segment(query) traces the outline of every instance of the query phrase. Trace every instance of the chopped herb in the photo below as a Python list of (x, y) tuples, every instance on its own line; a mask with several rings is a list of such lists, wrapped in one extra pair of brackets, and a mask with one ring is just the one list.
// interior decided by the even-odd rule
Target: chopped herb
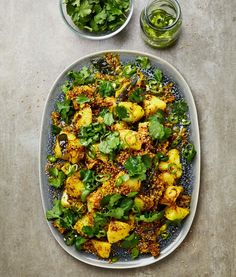
[(129, 180), (129, 175), (127, 174), (125, 174), (117, 178), (116, 182), (115, 183), (118, 188), (122, 183), (123, 183)]
[(78, 236), (76, 239), (75, 243), (75, 247), (78, 251), (82, 250), (82, 245), (87, 241), (84, 237)]
[(55, 125), (52, 125), (52, 132), (55, 136), (56, 135), (60, 133), (62, 129), (59, 127)]
[(155, 80), (159, 83), (161, 83), (163, 79), (163, 74), (161, 70), (157, 69), (154, 71), (154, 76)]
[(83, 85), (92, 83), (94, 80), (94, 76), (90, 70), (86, 67), (84, 67), (79, 71), (71, 71), (68, 73), (68, 77), (69, 77), (74, 86)]
[(160, 123), (156, 116), (151, 116), (150, 119), (149, 129), (149, 133), (152, 139), (156, 139), (160, 141), (163, 141), (170, 137), (170, 136), (172, 133), (171, 129), (167, 127)]
[(115, 112), (116, 116), (120, 119), (119, 120), (125, 119), (123, 118), (128, 118), (128, 113), (127, 109), (123, 106), (119, 106), (121, 105), (115, 107)]
[(135, 65), (128, 64), (124, 66), (123, 69), (122, 73), (124, 77), (125, 76), (127, 78), (129, 78), (136, 73), (137, 69)]
[(110, 154), (114, 153), (114, 151), (118, 150), (120, 146), (121, 140), (120, 142), (119, 133), (117, 132), (113, 132), (115, 133), (111, 133), (104, 139), (106, 140), (101, 141), (99, 145), (99, 151), (105, 154)]
[(114, 88), (113, 83), (109, 81), (101, 81), (98, 89), (99, 94), (103, 97), (108, 97), (113, 96), (115, 91)]
[(144, 161), (143, 160), (141, 156), (132, 156), (134, 157), (130, 157), (125, 163), (124, 166), (125, 168), (128, 172), (129, 176), (140, 179), (142, 182), (142, 180), (146, 180), (146, 172), (148, 168)]
[(164, 215), (164, 211), (160, 211), (162, 212), (152, 212), (142, 215), (136, 215), (135, 219), (138, 221), (151, 222), (153, 222), (161, 219)]
[(58, 170), (56, 167), (53, 167), (48, 169), (48, 172), (50, 176), (48, 180), (50, 185), (56, 188), (60, 188), (63, 184), (65, 179), (66, 179), (66, 177), (63, 171)]
[(84, 95), (81, 95), (77, 97), (76, 102), (79, 104), (83, 104), (91, 101), (88, 97)]
[(65, 81), (65, 82), (61, 87), (62, 92), (66, 94), (66, 93), (72, 89), (72, 85), (70, 81), (66, 80), (68, 81)]
[(59, 112), (62, 119), (63, 121), (64, 119), (65, 123), (68, 123), (69, 121), (70, 116), (74, 113), (73, 110), (72, 104), (70, 100), (69, 99), (65, 99), (65, 100), (60, 102), (59, 100), (56, 104)]
[(106, 113), (104, 116), (104, 124), (110, 126), (114, 123), (114, 121), (113, 114), (111, 113)]
[(151, 68), (151, 64), (149, 58), (144, 56), (139, 56), (136, 58), (136, 62), (140, 65), (141, 68), (145, 69), (149, 69)]
[(129, 97), (129, 100), (133, 102), (139, 103), (143, 101), (145, 99), (143, 90), (140, 88), (136, 89)]
[(53, 202), (53, 206), (51, 210), (49, 210), (46, 212), (46, 216), (48, 220), (56, 219), (60, 218), (60, 217), (62, 214), (63, 213), (60, 200), (54, 200)]
[(139, 242), (139, 238), (136, 233), (132, 233), (131, 235), (126, 238), (125, 239), (121, 244), (121, 247), (124, 248), (129, 249), (135, 247)]

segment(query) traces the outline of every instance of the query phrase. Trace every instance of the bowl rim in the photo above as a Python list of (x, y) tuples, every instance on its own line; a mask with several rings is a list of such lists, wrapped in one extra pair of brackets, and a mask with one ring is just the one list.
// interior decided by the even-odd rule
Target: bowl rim
[(133, 14), (134, 8), (134, 4), (133, 0), (130, 0), (130, 6), (129, 13), (127, 17), (125, 22), (117, 29), (113, 32), (106, 34), (97, 35), (97, 36), (92, 35), (92, 33), (84, 33), (78, 28), (73, 27), (67, 20), (63, 10), (63, 5), (65, 5), (64, 0), (59, 0), (59, 4), (61, 16), (62, 16), (63, 20), (66, 24), (71, 30), (82, 38), (91, 40), (95, 40), (95, 41), (108, 39), (114, 36), (123, 30), (128, 24)]
[(165, 253), (161, 253), (159, 257), (156, 258), (152, 257), (146, 260), (138, 260), (134, 263), (127, 261), (125, 265), (117, 263), (109, 263), (105, 261), (93, 258), (86, 258), (83, 253), (74, 254), (65, 244), (58, 239), (58, 235), (48, 220), (45, 219), (50, 230), (54, 238), (65, 251), (76, 259), (87, 264), (102, 268), (113, 269), (124, 269), (137, 268), (153, 264), (163, 259), (173, 253), (177, 247), (179, 247), (188, 234), (195, 218), (199, 196), (200, 186), (201, 157), (200, 138), (200, 134), (197, 111), (194, 99), (190, 88), (182, 75), (172, 64), (161, 58), (151, 54), (140, 51), (122, 49), (120, 50), (110, 49), (112, 50), (105, 50), (97, 52), (93, 52), (78, 59), (72, 63), (61, 72), (54, 82), (45, 101), (41, 122), (39, 145), (39, 172), (40, 190), (41, 198), (44, 214), (46, 213), (46, 205), (45, 205), (43, 189), (42, 154), (43, 130), (48, 104), (51, 97), (52, 93), (56, 88), (59, 81), (70, 69), (87, 59), (92, 57), (104, 55), (106, 53), (110, 53), (138, 55), (146, 56), (163, 65), (168, 67), (171, 71), (175, 72), (187, 90), (190, 101), (192, 111), (189, 115), (193, 115), (193, 119), (196, 133), (195, 142), (195, 147), (198, 153), (194, 162), (196, 169), (194, 181), (194, 198), (191, 199), (191, 212), (187, 218), (180, 232), (175, 240), (170, 243), (165, 249)]

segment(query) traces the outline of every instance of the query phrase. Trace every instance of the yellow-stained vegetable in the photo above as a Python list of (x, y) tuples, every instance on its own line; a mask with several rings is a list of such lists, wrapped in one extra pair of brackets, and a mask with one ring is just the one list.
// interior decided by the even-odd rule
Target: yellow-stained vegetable
[(172, 176), (174, 175), (168, 172), (164, 172), (160, 174), (159, 177), (164, 183), (170, 185), (168, 186), (172, 186), (174, 184), (175, 180), (174, 176)]
[(167, 153), (168, 159), (169, 157), (168, 161), (164, 162), (160, 162), (159, 167), (160, 170), (163, 171), (167, 171), (171, 174), (172, 174), (175, 179), (177, 179), (181, 177), (182, 175), (182, 166), (180, 160), (179, 151), (176, 149), (172, 149)]
[(138, 211), (142, 211), (144, 207), (145, 203), (144, 202), (141, 198), (137, 197), (135, 197), (134, 202), (134, 204), (136, 208)]
[(98, 256), (100, 256), (102, 258), (109, 258), (111, 250), (111, 244), (108, 242), (96, 240), (92, 239), (94, 240), (91, 240), (92, 243), (97, 252)]
[(142, 146), (142, 142), (141, 138), (138, 133), (138, 132), (127, 129), (125, 130), (119, 130), (120, 137), (123, 144), (123, 147), (124, 149), (129, 148), (135, 150), (140, 150)]
[(119, 122), (115, 124), (112, 126), (112, 127), (114, 131), (116, 131), (123, 130), (128, 128), (128, 126), (126, 122)]
[(91, 213), (87, 213), (87, 214), (83, 216), (83, 217), (78, 220), (74, 226), (74, 228), (78, 234), (85, 235), (82, 230), (84, 226), (93, 226), (93, 214)]
[(68, 202), (68, 198), (69, 198), (66, 190), (64, 190), (61, 198), (61, 205), (66, 208), (69, 208), (70, 207), (70, 203)]
[(142, 107), (135, 103), (129, 102), (121, 102), (117, 105), (126, 109), (128, 116), (127, 118), (123, 118), (122, 120), (129, 123), (133, 123), (139, 121), (144, 115), (144, 111)]
[(108, 242), (111, 243), (115, 243), (123, 239), (128, 236), (131, 229), (130, 225), (124, 222), (118, 221), (111, 221), (109, 224), (107, 234)]
[[(116, 179), (116, 182), (115, 182), (117, 186), (127, 187), (129, 189), (128, 191), (134, 192), (138, 192), (140, 189), (141, 185), (141, 181), (139, 179), (135, 178), (130, 178), (125, 172), (121, 172), (119, 173), (118, 173), (115, 179)], [(128, 178), (123, 178), (123, 181), (122, 178), (124, 176)]]
[(189, 210), (188, 208), (184, 208), (176, 206), (172, 206), (170, 207), (166, 207), (165, 210), (165, 216), (168, 220), (173, 221), (177, 220), (181, 221), (182, 220), (189, 214)]
[(74, 114), (73, 121), (72, 121), (76, 129), (79, 129), (83, 126), (87, 126), (92, 123), (92, 111), (90, 107), (84, 107), (84, 108)]
[(166, 108), (166, 103), (159, 98), (155, 96), (151, 95), (146, 95), (144, 102), (144, 104), (145, 116), (149, 116), (157, 112), (157, 110), (162, 109), (160, 110), (165, 110)]
[(160, 203), (165, 205), (172, 206), (176, 201), (178, 197), (183, 191), (183, 187), (181, 186), (168, 186), (166, 190), (165, 191), (164, 195), (160, 202)]
[(57, 158), (61, 159), (66, 160), (72, 163), (78, 163), (84, 156), (84, 148), (80, 143), (79, 139), (77, 138), (75, 134), (66, 131), (62, 131), (57, 137), (54, 150), (55, 156)]
[(79, 172), (75, 172), (74, 174), (67, 178), (65, 186), (67, 193), (69, 196), (76, 197), (76, 198), (80, 197), (84, 189), (84, 185), (82, 181), (80, 179), (80, 174)]

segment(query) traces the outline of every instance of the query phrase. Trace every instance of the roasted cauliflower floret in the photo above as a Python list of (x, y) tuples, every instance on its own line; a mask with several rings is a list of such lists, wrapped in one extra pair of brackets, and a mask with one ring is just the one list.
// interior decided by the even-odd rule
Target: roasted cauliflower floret
[(72, 133), (66, 131), (62, 131), (57, 137), (54, 150), (55, 156), (57, 158), (61, 159), (66, 160), (72, 163), (78, 163), (80, 160), (84, 158), (84, 148), (80, 143), (79, 139)]
[(111, 243), (115, 243), (123, 239), (128, 236), (131, 229), (130, 225), (124, 222), (118, 221), (111, 221), (109, 224), (107, 234), (108, 242)]
[(125, 108), (127, 113), (127, 117), (121, 119), (124, 121), (129, 123), (133, 123), (139, 121), (144, 115), (144, 111), (142, 107), (135, 103), (129, 102), (120, 102), (118, 105), (118, 107), (123, 107)]
[(142, 146), (142, 142), (141, 138), (137, 132), (131, 130), (125, 129), (127, 130), (119, 130), (120, 137), (123, 144), (123, 147), (124, 149), (129, 148), (135, 150), (140, 150)]
[(157, 110), (162, 109), (160, 110), (165, 110), (166, 108), (166, 103), (159, 98), (155, 96), (151, 95), (147, 95), (145, 96), (144, 105), (145, 115), (146, 117), (151, 115), (157, 112)]
[(95, 240), (94, 239), (92, 240), (91, 241), (94, 247), (97, 252), (98, 256), (100, 256), (102, 258), (109, 258), (111, 250), (111, 243), (103, 241)]

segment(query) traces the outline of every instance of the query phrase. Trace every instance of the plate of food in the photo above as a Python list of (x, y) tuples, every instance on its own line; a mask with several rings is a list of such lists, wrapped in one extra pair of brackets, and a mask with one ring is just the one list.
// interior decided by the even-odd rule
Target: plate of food
[(78, 60), (61, 73), (53, 85), (46, 102), (42, 122), (40, 145), (40, 187), (43, 206), (49, 227), (54, 237), (63, 249), (77, 259), (88, 264), (105, 268), (133, 268), (147, 265), (157, 262), (170, 254), (181, 244), (191, 227), (196, 210), (200, 183), (200, 142), (197, 112), (191, 90), (182, 76), (172, 65), (160, 58), (142, 52), (110, 50), (92, 54)]

